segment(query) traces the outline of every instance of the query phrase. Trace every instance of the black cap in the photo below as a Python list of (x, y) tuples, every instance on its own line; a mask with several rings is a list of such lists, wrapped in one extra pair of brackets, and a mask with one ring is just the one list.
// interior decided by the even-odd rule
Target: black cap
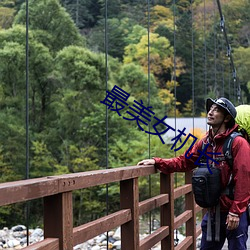
[(208, 98), (206, 101), (206, 107), (207, 113), (208, 113), (212, 105), (215, 104), (219, 106), (225, 110), (231, 115), (234, 120), (235, 120), (237, 113), (237, 112), (234, 105), (227, 99), (223, 97), (221, 97), (221, 98), (213, 100), (214, 99)]

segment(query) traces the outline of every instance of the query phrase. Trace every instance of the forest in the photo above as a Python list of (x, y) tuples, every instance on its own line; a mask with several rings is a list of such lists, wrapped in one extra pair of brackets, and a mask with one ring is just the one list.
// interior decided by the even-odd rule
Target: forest
[[(127, 93), (127, 103), (131, 106), (136, 101), (150, 108), (159, 119), (166, 117), (205, 117), (205, 98), (225, 96), (237, 105), (250, 102), (250, 2), (246, 0), (220, 0), (225, 21), (228, 39), (230, 43), (230, 52), (221, 29), (221, 21), (216, 0), (151, 0), (146, 1), (134, 0), (2, 0), (0, 4), (0, 177), (0, 183), (31, 178), (134, 165), (140, 160), (154, 156), (169, 158), (184, 152), (188, 148), (188, 144), (176, 153), (171, 150), (171, 144), (162, 142), (159, 137), (144, 132), (153, 128), (151, 123), (140, 126), (134, 119), (124, 119), (120, 113), (112, 111), (104, 102), (108, 92), (117, 86)], [(81, 190), (74, 193), (75, 225), (94, 219), (105, 213), (107, 208), (106, 199), (107, 190), (104, 186), (87, 190)], [(25, 220), (25, 203), (19, 205), (0, 207), (0, 227), (15, 225)], [(41, 225), (42, 201), (38, 200), (30, 204), (30, 225)], [(114, 183), (108, 187), (109, 203), (109, 211), (115, 211), (119, 206), (118, 184)], [(140, 199), (145, 199), (149, 192), (148, 178), (141, 178), (140, 183)], [(159, 186), (157, 177), (151, 181), (150, 192), (157, 193)], [(232, 53), (238, 76), (233, 75), (232, 65), (228, 59), (228, 53)], [(176, 176), (176, 185), (182, 184), (182, 178)], [(200, 131), (196, 130), (195, 135), (200, 138)], [(240, 85), (241, 93), (236, 90)], [(122, 110), (122, 114), (127, 116), (126, 112)]]

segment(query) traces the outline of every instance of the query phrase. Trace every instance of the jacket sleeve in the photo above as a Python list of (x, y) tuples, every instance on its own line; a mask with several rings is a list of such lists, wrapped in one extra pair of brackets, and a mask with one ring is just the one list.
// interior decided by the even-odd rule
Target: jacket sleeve
[(165, 159), (154, 157), (155, 163), (156, 168), (160, 170), (162, 172), (166, 174), (172, 173), (175, 172), (185, 172), (195, 168), (196, 167), (195, 162), (198, 158), (199, 156), (198, 149), (201, 148), (202, 141), (198, 141), (191, 149), (189, 149), (183, 154), (177, 157), (168, 159)]
[(230, 209), (230, 212), (232, 212), (240, 215), (241, 214), (245, 211), (250, 200), (250, 146), (248, 142), (243, 138), (239, 136), (238, 135), (233, 142), (232, 149), (232, 153), (234, 161), (233, 164), (233, 176), (235, 185), (234, 190), (234, 200)]

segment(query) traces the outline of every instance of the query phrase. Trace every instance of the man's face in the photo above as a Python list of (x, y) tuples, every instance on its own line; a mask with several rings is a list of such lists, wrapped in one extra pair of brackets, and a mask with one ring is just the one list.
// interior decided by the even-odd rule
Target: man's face
[(222, 108), (215, 104), (213, 104), (210, 109), (208, 113), (207, 114), (207, 124), (213, 127), (219, 127), (224, 121), (224, 117), (225, 115)]

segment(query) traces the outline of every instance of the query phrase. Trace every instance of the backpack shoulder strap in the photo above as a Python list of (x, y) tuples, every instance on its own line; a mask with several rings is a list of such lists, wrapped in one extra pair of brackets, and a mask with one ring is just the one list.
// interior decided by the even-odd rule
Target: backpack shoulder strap
[(238, 132), (234, 132), (232, 133), (227, 137), (223, 146), (223, 152), (225, 159), (229, 165), (229, 166), (232, 171), (233, 166), (233, 162), (232, 149), (232, 144), (234, 140), (237, 136), (242, 136), (242, 134)]
[[(206, 163), (204, 162), (206, 162), (206, 158), (203, 154), (200, 160), (200, 162)], [(206, 142), (205, 144), (203, 140), (202, 142), (202, 146), (201, 151), (203, 152), (206, 146)], [(199, 165), (199, 167), (200, 167), (200, 166)]]

